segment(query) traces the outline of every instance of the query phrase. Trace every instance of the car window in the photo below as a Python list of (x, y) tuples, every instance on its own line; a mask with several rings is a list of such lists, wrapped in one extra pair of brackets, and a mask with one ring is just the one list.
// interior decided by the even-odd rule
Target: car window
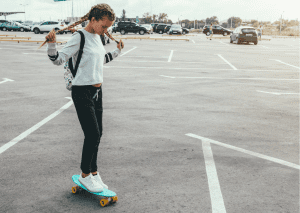
[(245, 28), (241, 30), (243, 31), (241, 32), (246, 33), (250, 33), (251, 32), (252, 33), (257, 31), (253, 28)]
[(216, 29), (223, 29), (221, 27), (217, 26)]

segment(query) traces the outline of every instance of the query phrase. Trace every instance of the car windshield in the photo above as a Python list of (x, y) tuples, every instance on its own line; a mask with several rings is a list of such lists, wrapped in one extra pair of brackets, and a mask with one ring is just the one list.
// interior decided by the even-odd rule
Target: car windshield
[(171, 26), (171, 28), (178, 29), (182, 28), (179, 26)]
[(255, 32), (255, 29), (253, 28), (246, 28), (242, 29), (242, 32), (245, 33), (250, 33)]

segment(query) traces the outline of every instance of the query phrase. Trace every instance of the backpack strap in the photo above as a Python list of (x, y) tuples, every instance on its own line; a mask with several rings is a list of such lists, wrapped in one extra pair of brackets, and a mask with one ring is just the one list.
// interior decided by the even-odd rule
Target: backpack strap
[(77, 60), (76, 62), (75, 69), (73, 69), (72, 56), (69, 60), (69, 67), (74, 78), (77, 72), (78, 68), (82, 55), (85, 42), (85, 37), (82, 31), (78, 31), (80, 34), (81, 38), (80, 47)]

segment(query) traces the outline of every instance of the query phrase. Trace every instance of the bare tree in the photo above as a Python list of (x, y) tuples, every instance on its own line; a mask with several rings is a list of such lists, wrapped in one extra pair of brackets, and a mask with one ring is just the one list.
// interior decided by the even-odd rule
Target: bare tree
[(122, 20), (125, 21), (126, 15), (125, 16), (126, 12), (124, 9), (123, 9), (121, 17)]

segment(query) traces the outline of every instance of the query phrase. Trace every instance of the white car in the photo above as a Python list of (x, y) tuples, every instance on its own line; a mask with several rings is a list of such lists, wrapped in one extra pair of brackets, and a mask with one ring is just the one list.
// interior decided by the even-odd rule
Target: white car
[[(82, 24), (80, 24), (76, 26), (71, 29), (67, 29), (65, 32), (65, 33), (69, 32), (74, 33), (75, 31), (83, 29)], [(64, 23), (68, 25), (66, 26), (69, 26), (75, 23), (76, 22), (71, 23), (69, 22)]]
[(149, 24), (141, 24), (143, 25), (139, 25), (146, 28), (147, 32), (147, 33), (152, 34), (153, 34), (153, 27)]
[[(32, 31), (36, 34), (40, 34), (38, 33), (43, 34), (45, 32), (49, 32), (53, 29), (55, 29), (55, 31), (57, 31), (67, 27), (67, 25), (63, 22), (59, 21), (61, 22), (50, 21), (46, 21), (39, 25), (33, 26)], [(63, 32), (65, 31), (61, 32), (59, 33), (61, 34), (65, 33)]]

